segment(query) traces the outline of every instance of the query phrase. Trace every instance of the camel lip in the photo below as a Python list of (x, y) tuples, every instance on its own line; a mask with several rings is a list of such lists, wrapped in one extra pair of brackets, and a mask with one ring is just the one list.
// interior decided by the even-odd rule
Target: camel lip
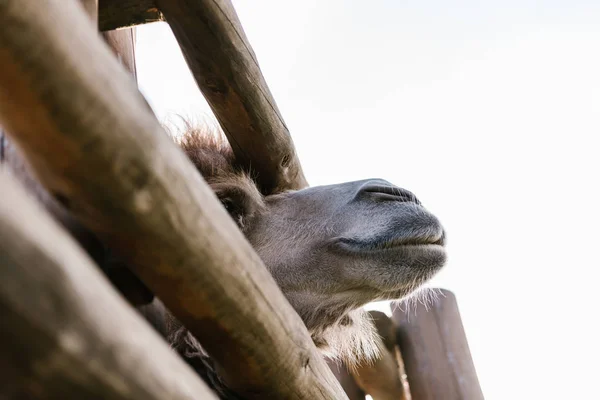
[(340, 237), (334, 240), (335, 245), (344, 249), (357, 252), (373, 252), (382, 251), (400, 248), (411, 249), (437, 249), (445, 251), (445, 239), (443, 234), (439, 237), (399, 237), (383, 240), (361, 240), (352, 238)]

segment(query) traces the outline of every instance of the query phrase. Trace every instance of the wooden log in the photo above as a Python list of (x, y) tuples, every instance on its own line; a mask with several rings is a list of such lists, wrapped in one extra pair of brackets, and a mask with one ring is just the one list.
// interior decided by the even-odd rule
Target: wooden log
[(107, 31), (131, 27), (142, 24), (153, 22), (164, 21), (163, 15), (156, 6), (154, 0), (100, 0), (98, 13), (99, 27), (100, 31)]
[(419, 302), (415, 309), (411, 308), (409, 312), (405, 311), (401, 305), (393, 305), (393, 320), (397, 328), (397, 340), (403, 357), (413, 399), (423, 400), (452, 399), (461, 400), (484, 400), (471, 356), (454, 293), (446, 290), (441, 290), (442, 295), (432, 304), (428, 306), (429, 310)]
[(116, 31), (103, 32), (102, 35), (106, 42), (113, 51), (120, 63), (132, 74), (133, 78), (137, 81), (137, 73), (135, 57), (135, 28), (131, 28), (127, 29), (123, 29)]
[(385, 313), (378, 311), (369, 311), (383, 343), (383, 350), (379, 358), (371, 364), (366, 364), (358, 365), (355, 369), (351, 371), (354, 378), (360, 388), (375, 400), (410, 400), (411, 397), (402, 381), (402, 376), (396, 355), (396, 334), (392, 320)]
[[(70, 233), (92, 258), (96, 262), (100, 264), (111, 281), (132, 304), (138, 305), (147, 304), (152, 301), (153, 295), (145, 285), (128, 269), (108, 260), (106, 250), (94, 234), (80, 224), (64, 207), (59, 204), (33, 176), (25, 160), (8, 138), (3, 136), (0, 162), (3, 163), (8, 172), (15, 176), (31, 195), (36, 198), (57, 221)], [(131, 73), (135, 75), (135, 66), (133, 32), (131, 29), (107, 32), (102, 35), (113, 51), (122, 65), (126, 67)]]
[(346, 365), (340, 361), (332, 360), (327, 359), (327, 363), (336, 378), (342, 387), (347, 396), (349, 400), (365, 400), (365, 392), (359, 386), (356, 382), (353, 376)]
[(40, 180), (79, 220), (119, 253), (140, 278), (199, 340), (215, 361), (229, 387), (247, 397), (317, 399), (347, 398), (312, 342), (304, 325), (287, 301), (257, 255), (192, 164), (166, 134), (138, 91), (134, 82), (118, 63), (90, 25), (80, 8), (67, 6), (70, 0), (45, 0), (42, 8), (37, 0), (5, 0), (0, 3), (0, 58), (4, 62), (0, 74), (0, 121), (8, 130)]
[(198, 85), (227, 136), (237, 158), (255, 171), (264, 193), (289, 189), (300, 189), (307, 185), (292, 139), (261, 72), (257, 59), (247, 39), (233, 6), (229, 0), (157, 0), (158, 5), (172, 29)]
[(125, 302), (98, 271), (89, 258), (51, 218), (25, 192), (4, 170), (0, 167), (0, 186), (3, 190), (0, 199), (0, 314), (2, 318), (0, 331), (0, 398), (7, 399), (154, 399), (214, 399), (212, 392), (195, 374)]

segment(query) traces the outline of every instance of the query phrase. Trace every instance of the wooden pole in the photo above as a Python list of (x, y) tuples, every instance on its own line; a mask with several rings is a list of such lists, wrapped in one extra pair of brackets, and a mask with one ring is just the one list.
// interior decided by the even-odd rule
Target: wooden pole
[(256, 57), (247, 39), (233, 6), (229, 0), (157, 0), (158, 5), (172, 29), (198, 85), (213, 111), (229, 141), (237, 158), (256, 172), (262, 191), (268, 193), (289, 189), (298, 189), (308, 186), (296, 154), (292, 139), (262, 74)]
[(192, 164), (165, 133), (131, 79), (88, 23), (80, 8), (67, 6), (70, 0), (45, 0), (42, 8), (37, 0), (2, 0), (0, 6), (0, 58), (4, 61), (0, 73), (0, 122), (5, 126), (44, 186), (87, 227), (97, 234), (108, 246), (118, 252), (139, 277), (198, 339), (218, 365), (228, 386), (247, 397), (317, 399), (347, 398), (315, 347), (302, 321), (289, 304), (256, 254)]
[(135, 81), (137, 81), (137, 71), (135, 57), (135, 28), (131, 28), (127, 29), (123, 29), (116, 31), (103, 32), (102, 35), (106, 42), (113, 51), (119, 61), (132, 75)]
[[(31, 171), (23, 157), (2, 130), (2, 137), (0, 141), (0, 160), (9, 172), (17, 178), (20, 182), (46, 209), (79, 243), (97, 263), (105, 264), (106, 252), (103, 245), (97, 239), (93, 233), (83, 227), (64, 207), (60, 205), (32, 175)], [(104, 270), (111, 281), (130, 302), (137, 305), (146, 304), (152, 300), (153, 295), (128, 268), (116, 268), (112, 265)], [(102, 33), (102, 36), (113, 51), (122, 65), (136, 78), (136, 72), (134, 45), (134, 28)], [(96, 1), (79, 0), (87, 14), (94, 20), (93, 14), (96, 7), (91, 5)]]
[(0, 399), (121, 399), (125, 400), (168, 399), (216, 399), (211, 391), (195, 374), (125, 302), (97, 270), (88, 257), (49, 216), (36, 204), (4, 169), (0, 167), (0, 271), (0, 355)]
[(359, 386), (356, 382), (352, 374), (346, 365), (340, 361), (332, 360), (328, 360), (327, 362), (334, 375), (338, 381), (341, 385), (349, 400), (365, 400), (365, 392)]
[[(0, 131), (2, 134), (0, 161), (5, 170), (11, 173), (28, 192), (32, 197), (36, 198), (56, 220), (60, 222), (64, 229), (66, 229), (93, 258), (99, 257), (102, 250), (101, 244), (97, 240), (92, 233), (83, 228), (46, 190), (34, 177), (29, 169), (27, 163), (14, 144), (9, 139), (9, 134), (0, 127)], [(97, 0), (78, 0), (81, 6), (92, 22), (92, 26), (96, 27), (97, 13)]]
[(154, 0), (100, 0), (98, 13), (99, 25), (100, 31), (107, 31), (131, 27), (142, 24), (160, 21), (164, 20), (162, 14), (157, 8)]
[(393, 320), (397, 327), (397, 339), (404, 361), (412, 396), (417, 400), (435, 400), (439, 399), (456, 400), (483, 400), (483, 396), (471, 356), (454, 294), (446, 290), (441, 290), (442, 295), (428, 309), (419, 302), (415, 309), (411, 308), (409, 312), (403, 310), (403, 306), (393, 305)]
[(377, 311), (369, 311), (383, 343), (383, 350), (379, 358), (371, 364), (358, 365), (356, 369), (352, 370), (352, 374), (359, 387), (366, 393), (371, 395), (374, 400), (410, 400), (410, 394), (403, 382), (399, 364), (396, 358), (396, 342), (394, 325), (392, 321), (385, 313)]

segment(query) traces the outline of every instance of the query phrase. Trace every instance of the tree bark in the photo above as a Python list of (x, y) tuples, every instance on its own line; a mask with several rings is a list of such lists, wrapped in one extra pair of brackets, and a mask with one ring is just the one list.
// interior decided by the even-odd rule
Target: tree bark
[(2, 320), (0, 331), (0, 398), (7, 399), (25, 398), (48, 399), (124, 399), (155, 400), (170, 399), (216, 399), (211, 391), (195, 374), (125, 302), (98, 271), (89, 258), (50, 217), (36, 204), (4, 169), (0, 167), (0, 186), (3, 190), (0, 199), (0, 313)]
[(0, 54), (4, 66), (0, 71), (0, 119), (44, 186), (87, 227), (97, 234), (104, 243), (118, 252), (139, 277), (198, 339), (225, 373), (224, 377), (229, 386), (246, 397), (326, 399), (346, 397), (313, 344), (301, 320), (291, 307), (256, 254), (192, 164), (166, 134), (138, 91), (134, 82), (117, 62), (92, 28), (79, 7), (67, 7), (64, 0), (45, 0), (42, 8), (37, 0), (5, 0), (0, 3)]
[(256, 173), (263, 194), (289, 189), (300, 189), (307, 185), (291, 136), (260, 70), (257, 59), (247, 39), (233, 6), (229, 0), (157, 0), (158, 5), (172, 29), (198, 85), (220, 124), (230, 143), (237, 158)]

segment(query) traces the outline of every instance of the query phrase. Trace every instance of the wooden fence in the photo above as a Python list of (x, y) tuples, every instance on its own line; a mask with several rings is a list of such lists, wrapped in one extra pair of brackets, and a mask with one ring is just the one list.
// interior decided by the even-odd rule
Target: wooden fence
[[(298, 189), (307, 186), (290, 134), (269, 91), (231, 2), (225, 0), (82, 0), (84, 7), (76, 0), (0, 0), (0, 122), (6, 131), (1, 132), (0, 161), (23, 156), (39, 182), (64, 207), (105, 243), (116, 248), (136, 274), (197, 338), (223, 369), (228, 385), (248, 398), (346, 399), (346, 395), (313, 344), (300, 318), (288, 303), (264, 265), (186, 157), (167, 136), (136, 87), (132, 30), (104, 33), (105, 44), (97, 32), (165, 19), (170, 24), (197, 82), (229, 140), (237, 158), (259, 172), (261, 190)], [(95, 270), (90, 258), (10, 176), (11, 162), (0, 175), (0, 314), (8, 316), (0, 330), (0, 398), (175, 399), (214, 398), (211, 392), (119, 296), (109, 282)], [(436, 343), (395, 312), (393, 322), (383, 315), (373, 314), (387, 350), (380, 361), (352, 372), (333, 368), (351, 399), (368, 393), (377, 399), (410, 399), (409, 384), (413, 389), (413, 399), (481, 399), (481, 395), (453, 298), (448, 294), (434, 319), (443, 325)], [(110, 48), (120, 56), (118, 62)]]

